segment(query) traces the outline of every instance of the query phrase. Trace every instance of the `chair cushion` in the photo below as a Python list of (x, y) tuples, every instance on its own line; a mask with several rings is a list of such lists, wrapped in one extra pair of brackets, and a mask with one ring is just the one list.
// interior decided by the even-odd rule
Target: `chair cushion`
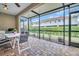
[(4, 39), (2, 40), (0, 40), (0, 44), (2, 44), (10, 41), (11, 40)]
[(0, 40), (5, 39), (5, 31), (0, 31)]

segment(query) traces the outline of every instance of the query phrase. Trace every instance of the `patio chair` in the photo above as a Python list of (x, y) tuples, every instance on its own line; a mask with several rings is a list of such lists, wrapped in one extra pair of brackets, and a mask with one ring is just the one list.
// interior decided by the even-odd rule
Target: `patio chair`
[[(30, 48), (31, 48), (31, 47), (28, 41), (28, 33), (25, 34), (27, 35), (21, 35), (21, 33), (19, 37), (16, 37), (18, 47), (18, 51), (20, 55), (21, 53), (22, 52)], [(23, 49), (23, 47), (25, 44), (22, 43), (27, 43), (28, 47), (24, 47)], [(23, 41), (21, 40), (24, 39)], [(23, 46), (21, 46), (22, 44)], [(23, 38), (23, 36), (24, 36), (24, 37)], [(26, 39), (26, 40), (25, 41), (25, 39)], [(22, 42), (21, 43), (21, 41), (22, 41)], [(21, 44), (21, 45), (20, 46), (20, 44)]]
[(0, 46), (2, 46), (6, 44), (10, 44), (11, 47), (11, 42), (8, 38), (7, 40), (5, 36), (5, 31), (0, 31)]

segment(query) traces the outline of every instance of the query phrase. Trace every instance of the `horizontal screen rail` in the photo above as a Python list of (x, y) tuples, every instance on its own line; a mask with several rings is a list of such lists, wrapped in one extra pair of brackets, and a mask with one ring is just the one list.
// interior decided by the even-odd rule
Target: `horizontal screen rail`
[[(68, 31), (63, 31), (57, 30), (59, 31), (47, 30), (40, 30), (42, 33), (42, 31), (46, 32), (44, 31), (49, 32), (70, 32)], [(72, 30), (71, 32), (79, 32), (79, 31)], [(37, 30), (28, 30), (31, 31), (39, 31)]]

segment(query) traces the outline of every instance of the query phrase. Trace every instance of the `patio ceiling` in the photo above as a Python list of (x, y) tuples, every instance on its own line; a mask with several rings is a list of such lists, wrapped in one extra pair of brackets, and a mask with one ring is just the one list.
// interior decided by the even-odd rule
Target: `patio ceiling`
[[(12, 15), (17, 15), (23, 11), (24, 10), (25, 10), (24, 13), (22, 13), (23, 16), (30, 17), (35, 15), (37, 14), (32, 13), (31, 10), (33, 10), (39, 13), (41, 13), (54, 9), (59, 7), (62, 6), (62, 3), (38, 3), (38, 5), (36, 4), (37, 5), (33, 7), (33, 5), (28, 12), (27, 9), (30, 9), (28, 7), (32, 4), (34, 3), (19, 3), (21, 7), (17, 7), (14, 3), (7, 3), (8, 9), (9, 10), (4, 10), (3, 7), (2, 3), (0, 3), (0, 12)], [(67, 3), (65, 4), (66, 6), (67, 4)], [(70, 3), (68, 3), (68, 4), (69, 4)]]
[(4, 10), (3, 6), (4, 7), (1, 2), (0, 4), (0, 12), (3, 13), (12, 15), (16, 15), (29, 6), (31, 3), (19, 3), (20, 7), (18, 7), (13, 3), (8, 3), (6, 4), (8, 8), (8, 10)]
[[(62, 3), (40, 3), (43, 5), (38, 6), (35, 8), (30, 9), (27, 13), (27, 10), (23, 15), (23, 16), (28, 17), (30, 17), (35, 15), (37, 15), (32, 12), (30, 11), (33, 10), (38, 13), (39, 13), (39, 14), (47, 11), (52, 10), (54, 9), (62, 6)], [(66, 3), (65, 5), (66, 5), (70, 3)]]

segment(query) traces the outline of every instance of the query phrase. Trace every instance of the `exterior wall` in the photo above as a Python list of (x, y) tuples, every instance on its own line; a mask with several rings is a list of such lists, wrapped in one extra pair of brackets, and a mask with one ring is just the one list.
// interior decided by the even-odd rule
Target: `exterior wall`
[(0, 30), (7, 30), (9, 28), (15, 28), (16, 27), (15, 24), (15, 16), (5, 14), (1, 14), (0, 17)]
[(18, 33), (19, 31), (19, 17), (17, 15), (15, 18), (16, 22), (15, 23), (17, 31)]

